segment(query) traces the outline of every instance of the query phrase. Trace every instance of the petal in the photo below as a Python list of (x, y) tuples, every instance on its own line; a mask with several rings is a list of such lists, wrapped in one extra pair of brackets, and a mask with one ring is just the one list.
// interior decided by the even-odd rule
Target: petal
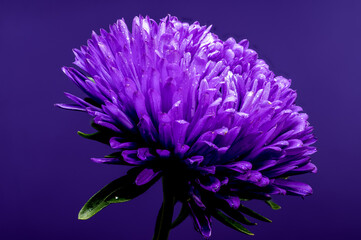
[(77, 104), (64, 104), (58, 103), (60, 104), (55, 104), (55, 106), (56, 106), (63, 109), (69, 110), (80, 111), (84, 112), (86, 111), (84, 107), (80, 106)]
[(198, 155), (200, 156), (195, 155), (197, 156), (193, 156), (189, 158), (185, 159), (185, 162), (190, 165), (192, 165), (199, 166), (202, 161), (204, 160), (204, 156)]
[(163, 149), (156, 149), (156, 153), (158, 154), (160, 158), (169, 158), (171, 156), (171, 152), (167, 150)]
[(138, 151), (136, 150), (124, 150), (121, 154), (123, 158), (124, 161), (132, 165), (139, 165), (143, 163), (144, 162), (140, 160), (137, 156)]
[(174, 140), (173, 144), (184, 144), (187, 129), (189, 125), (189, 124), (187, 121), (183, 120), (175, 120), (172, 125), (172, 133)]
[(96, 163), (114, 164), (122, 164), (122, 161), (120, 159), (116, 158), (91, 158), (92, 161)]
[(289, 180), (279, 179), (275, 179), (273, 185), (274, 183), (274, 185), (286, 190), (288, 195), (297, 195), (304, 196), (311, 195), (312, 193), (312, 188), (307, 184), (306, 183)]
[(189, 146), (184, 144), (178, 144), (180, 143), (176, 144), (176, 147), (174, 153), (175, 151), (175, 154), (177, 157), (183, 159), (181, 158), (185, 158), (184, 157), (190, 148)]
[(189, 208), (195, 224), (197, 231), (201, 233), (203, 237), (207, 239), (210, 238), (212, 229), (211, 228), (211, 220), (209, 216), (207, 216), (205, 212), (199, 207), (191, 201), (190, 202), (189, 200), (188, 205)]
[(240, 198), (237, 196), (230, 196), (232, 195), (227, 196), (223, 196), (219, 195), (218, 198), (225, 200), (232, 209), (237, 209), (240, 207), (241, 201), (240, 203)]
[(134, 142), (123, 142), (126, 140), (123, 138), (115, 137), (111, 137), (113, 138), (110, 138), (109, 143), (111, 147), (111, 148), (116, 149), (125, 149), (134, 148), (138, 145)]
[(149, 182), (157, 176), (160, 172), (154, 172), (154, 170), (152, 169), (147, 169), (147, 168), (145, 169), (139, 173), (135, 181), (136, 185), (141, 186), (139, 185), (143, 185)]
[(293, 175), (302, 174), (310, 172), (315, 173), (317, 172), (317, 168), (313, 163), (309, 163), (301, 167), (296, 168), (288, 172), (287, 171), (287, 175)]
[(205, 177), (201, 179), (198, 179), (198, 184), (204, 189), (208, 191), (214, 192), (218, 192), (220, 190), (221, 184), (221, 183), (218, 178), (211, 176), (207, 177)]
[(164, 113), (160, 113), (158, 117), (159, 121), (159, 137), (160, 141), (163, 145), (163, 146), (167, 148), (171, 147), (173, 137), (172, 134), (171, 123), (171, 119), (168, 114)]
[(148, 148), (141, 148), (137, 149), (137, 155), (138, 159), (139, 159), (143, 161), (147, 160), (151, 160), (155, 158), (150, 152), (150, 149)]

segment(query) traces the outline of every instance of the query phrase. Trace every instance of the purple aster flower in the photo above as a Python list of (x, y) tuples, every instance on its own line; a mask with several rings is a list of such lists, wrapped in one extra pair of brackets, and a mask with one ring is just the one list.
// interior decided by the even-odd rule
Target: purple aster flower
[[(63, 71), (88, 97), (82, 98), (66, 93), (72, 104), (56, 104), (61, 108), (85, 112), (93, 118), (93, 126), (98, 132), (91, 134), (79, 133), (80, 135), (109, 145), (114, 151), (105, 157), (91, 159), (98, 163), (127, 165), (132, 167), (126, 175), (114, 181), (95, 194), (84, 206), (79, 214), (79, 219), (87, 219), (110, 204), (127, 201), (143, 193), (162, 177), (163, 181), (164, 200), (158, 216), (154, 239), (167, 239), (170, 228), (174, 227), (190, 215), (193, 219), (196, 230), (206, 238), (210, 238), (212, 217), (241, 232), (252, 235), (243, 225), (255, 225), (246, 217), (252, 217), (266, 222), (270, 220), (254, 212), (243, 205), (246, 201), (256, 199), (266, 201), (274, 210), (280, 207), (271, 200), (272, 194), (306, 196), (312, 193), (311, 187), (307, 184), (289, 179), (290, 176), (316, 171), (316, 166), (310, 162), (310, 155), (315, 153), (313, 130), (307, 120), (308, 116), (295, 104), (296, 92), (290, 88), (290, 80), (275, 75), (264, 61), (258, 58), (257, 53), (250, 48), (247, 39), (237, 43), (232, 37), (223, 42), (206, 27), (196, 22), (190, 25), (179, 21), (176, 17), (169, 16), (161, 20), (159, 24), (147, 17), (134, 17), (131, 33), (122, 19), (110, 26), (109, 33), (101, 28), (100, 35), (93, 33), (86, 46), (74, 50), (75, 62), (79, 69), (64, 67)], [(172, 224), (173, 208), (178, 201), (183, 206), (179, 216)]]

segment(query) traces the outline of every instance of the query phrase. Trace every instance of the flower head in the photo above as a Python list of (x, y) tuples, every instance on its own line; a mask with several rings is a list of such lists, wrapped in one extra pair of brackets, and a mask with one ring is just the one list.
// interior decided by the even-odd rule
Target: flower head
[[(81, 70), (65, 67), (62, 71), (88, 96), (83, 99), (67, 93), (73, 104), (57, 104), (62, 108), (86, 112), (93, 118), (93, 127), (99, 131), (94, 134), (80, 134), (85, 137), (108, 144), (115, 152), (103, 158), (92, 158), (94, 162), (135, 166), (126, 176), (115, 181), (102, 190), (107, 195), (101, 199), (96, 194), (81, 211), (80, 218), (88, 218), (110, 203), (125, 201), (137, 196), (146, 190), (162, 176), (173, 201), (171, 207), (178, 201), (182, 203), (184, 216), (189, 214), (193, 217), (196, 229), (206, 238), (211, 236), (211, 216), (236, 229), (249, 234), (239, 223), (252, 225), (245, 215), (265, 221), (269, 221), (242, 205), (244, 201), (254, 199), (269, 201), (274, 194), (305, 196), (312, 193), (311, 187), (305, 183), (289, 180), (289, 176), (317, 171), (315, 165), (310, 162), (310, 155), (315, 153), (313, 130), (307, 120), (308, 116), (295, 104), (296, 92), (290, 88), (290, 80), (274, 74), (263, 60), (259, 59), (256, 52), (250, 48), (247, 39), (237, 43), (232, 37), (223, 42), (206, 27), (196, 22), (192, 24), (180, 22), (176, 17), (168, 16), (158, 23), (147, 17), (134, 17), (131, 33), (122, 19), (110, 26), (110, 31), (100, 30), (100, 35), (93, 33), (86, 46), (74, 50), (76, 64)], [(164, 216), (165, 203), (159, 216)]]

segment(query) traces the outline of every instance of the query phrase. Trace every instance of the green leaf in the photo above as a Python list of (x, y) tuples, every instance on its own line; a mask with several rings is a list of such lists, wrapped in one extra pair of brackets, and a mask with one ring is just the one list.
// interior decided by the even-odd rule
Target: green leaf
[(77, 134), (87, 139), (93, 140), (109, 145), (109, 140), (111, 136), (103, 132), (96, 132), (91, 134), (87, 134), (80, 131), (78, 131)]
[(87, 78), (91, 81), (94, 82), (96, 81), (91, 77), (88, 76)]
[(265, 222), (271, 222), (269, 223), (273, 222), (269, 219), (261, 215), (246, 207), (242, 205), (237, 209), (241, 212), (249, 216), (254, 218)]
[(281, 209), (281, 206), (280, 206), (271, 200), (266, 201), (264, 202), (269, 205), (273, 210), (277, 210)]
[(238, 231), (248, 235), (255, 235), (236, 221), (221, 212), (222, 211), (216, 210), (212, 215), (219, 221), (227, 226), (228, 226)]
[(228, 207), (226, 208), (222, 208), (221, 210), (229, 216), (234, 219), (238, 222), (239, 222), (246, 225), (257, 225), (257, 223), (254, 223), (247, 219), (243, 214), (236, 210)]
[(79, 212), (78, 219), (83, 220), (88, 219), (107, 206), (112, 203), (119, 203), (128, 201), (140, 195), (150, 188), (160, 177), (154, 179), (148, 183), (140, 186), (136, 185), (134, 182), (139, 171), (129, 171), (128, 174), (113, 181), (107, 185), (91, 197)]
[(171, 226), (171, 228), (174, 228), (183, 222), (189, 215), (189, 211), (186, 205), (187, 204), (183, 204), (180, 212), (178, 216), (174, 221)]
[(91, 126), (96, 130), (101, 132), (104, 131), (108, 131), (106, 130), (110, 131), (112, 131), (107, 128), (97, 124), (93, 121), (92, 120)]
[(83, 137), (87, 139), (93, 140), (97, 140), (101, 134), (100, 132), (97, 132), (89, 134), (84, 133), (80, 131), (77, 132), (78, 135)]
[(251, 199), (241, 198), (240, 197), (240, 201), (249, 201)]

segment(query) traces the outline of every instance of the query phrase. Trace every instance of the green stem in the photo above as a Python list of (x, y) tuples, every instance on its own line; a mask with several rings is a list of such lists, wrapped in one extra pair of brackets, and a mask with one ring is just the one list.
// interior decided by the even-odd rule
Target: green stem
[(163, 176), (163, 203), (158, 216), (157, 218), (157, 222), (155, 232), (155, 236), (154, 234), (153, 240), (167, 240), (171, 226), (173, 216), (174, 206), (174, 196), (171, 182), (168, 176)]

